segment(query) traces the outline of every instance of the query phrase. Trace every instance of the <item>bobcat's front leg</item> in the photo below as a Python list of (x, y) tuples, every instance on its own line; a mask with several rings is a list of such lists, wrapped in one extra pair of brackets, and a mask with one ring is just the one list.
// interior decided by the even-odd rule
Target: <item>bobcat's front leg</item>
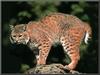
[(51, 43), (47, 40), (45, 38), (45, 41), (44, 39), (39, 47), (39, 55), (37, 59), (37, 65), (46, 64), (46, 60), (49, 53), (51, 47)]

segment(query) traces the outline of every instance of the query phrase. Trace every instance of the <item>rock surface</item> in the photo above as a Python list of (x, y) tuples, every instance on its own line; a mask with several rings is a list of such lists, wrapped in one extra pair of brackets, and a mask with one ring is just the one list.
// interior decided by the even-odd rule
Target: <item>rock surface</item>
[(49, 65), (39, 65), (34, 68), (32, 68), (26, 71), (25, 74), (69, 74), (67, 73), (72, 74), (81, 74), (77, 71), (72, 71), (70, 72), (69, 70), (65, 69), (63, 65), (61, 64), (51, 64)]

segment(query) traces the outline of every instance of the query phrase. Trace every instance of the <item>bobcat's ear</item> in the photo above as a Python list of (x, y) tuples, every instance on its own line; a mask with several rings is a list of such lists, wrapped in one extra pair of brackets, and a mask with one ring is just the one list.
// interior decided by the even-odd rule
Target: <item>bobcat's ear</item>
[(24, 23), (23, 27), (23, 30), (26, 31), (26, 25)]
[(9, 25), (11, 31), (12, 29), (13, 31), (14, 27), (13, 25)]

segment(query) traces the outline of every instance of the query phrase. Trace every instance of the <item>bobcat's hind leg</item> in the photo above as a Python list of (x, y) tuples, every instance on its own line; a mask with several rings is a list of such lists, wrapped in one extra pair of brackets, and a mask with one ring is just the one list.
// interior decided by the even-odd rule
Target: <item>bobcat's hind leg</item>
[(39, 47), (39, 55), (37, 61), (37, 65), (39, 65), (46, 64), (46, 60), (48, 56), (51, 46), (51, 43), (45, 39), (45, 41), (44, 39)]
[(64, 38), (64, 36), (61, 40), (62, 45), (66, 54), (68, 54), (69, 58), (70, 56), (71, 61), (72, 62), (65, 66), (66, 68), (67, 69), (71, 70), (75, 69), (76, 65), (77, 65), (80, 58), (79, 52), (79, 48), (78, 45), (73, 42), (73, 43), (68, 40), (68, 38)]

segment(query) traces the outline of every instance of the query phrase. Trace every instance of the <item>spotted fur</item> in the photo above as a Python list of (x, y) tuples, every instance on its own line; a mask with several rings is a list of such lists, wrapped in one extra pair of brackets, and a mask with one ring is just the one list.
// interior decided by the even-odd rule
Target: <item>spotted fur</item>
[[(12, 27), (11, 37), (10, 38), (13, 43), (17, 43), (21, 44), (19, 43), (27, 44), (31, 49), (32, 50), (34, 51), (34, 47), (37, 47), (39, 50), (39, 55), (36, 55), (37, 59), (37, 63), (38, 65), (42, 64), (46, 64), (46, 60), (50, 51), (51, 46), (56, 43), (59, 42), (61, 43), (63, 47), (66, 54), (68, 54), (71, 59), (71, 63), (68, 64), (68, 68), (71, 70), (75, 69), (76, 65), (77, 65), (80, 58), (79, 49), (80, 45), (82, 40), (84, 39), (85, 43), (87, 43), (89, 37), (92, 33), (91, 31), (91, 27), (86, 23), (85, 23), (75, 16), (66, 14), (58, 13), (53, 13), (55, 14), (51, 14), (43, 18), (39, 21), (35, 22), (29, 22), (29, 23), (25, 25), (26, 24), (17, 25), (14, 27)], [(84, 38), (85, 36), (85, 40)]]

